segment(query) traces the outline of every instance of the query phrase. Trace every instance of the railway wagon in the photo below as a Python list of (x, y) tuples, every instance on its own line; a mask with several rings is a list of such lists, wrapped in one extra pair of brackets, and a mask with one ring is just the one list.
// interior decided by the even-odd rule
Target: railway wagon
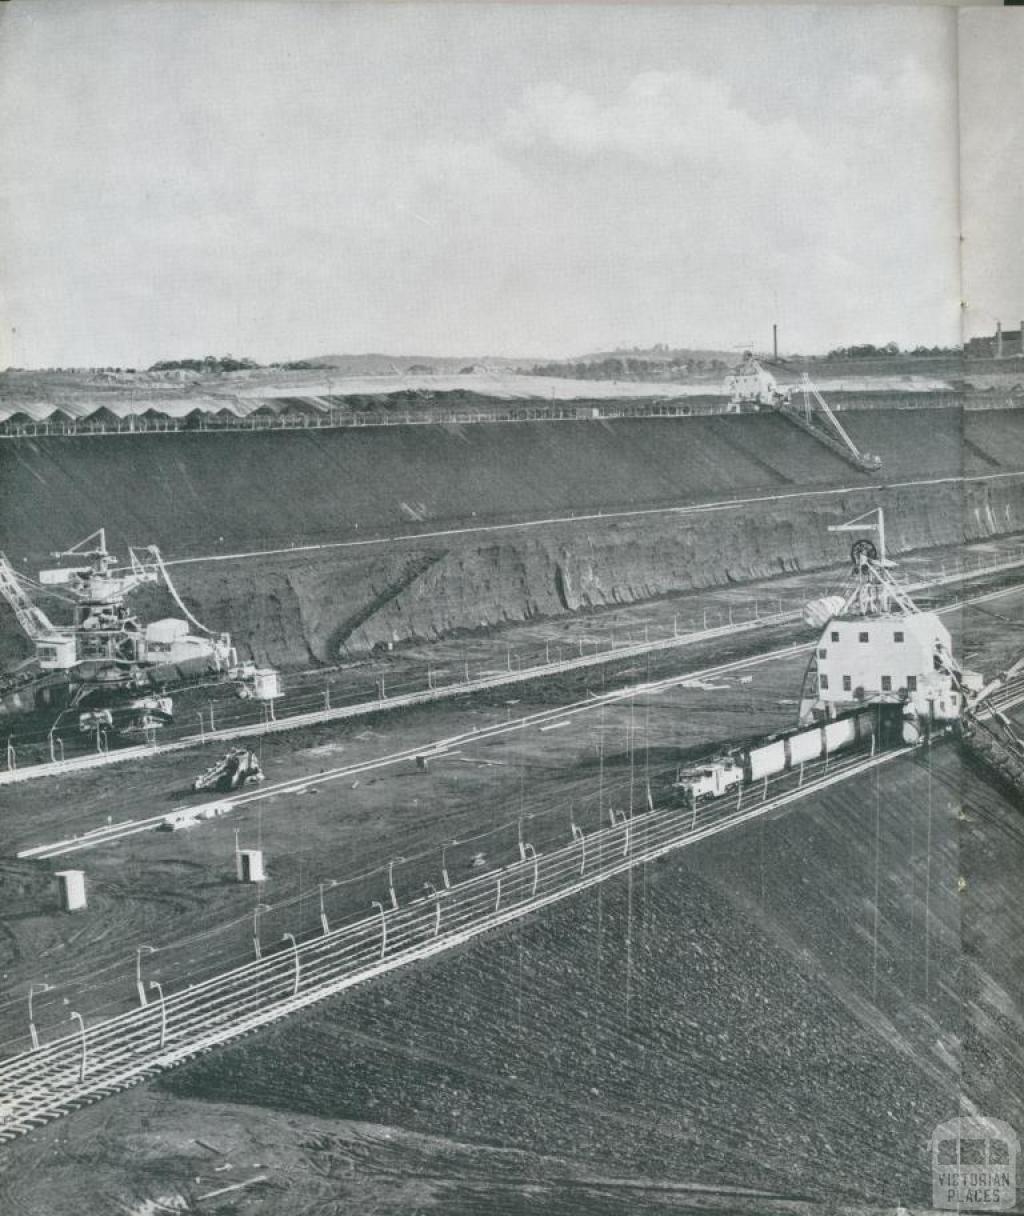
[(721, 796), (730, 789), (764, 780), (809, 763), (825, 760), (835, 753), (857, 747), (887, 748), (902, 742), (902, 707), (898, 704), (870, 703), (840, 717), (769, 739), (743, 752), (735, 752), (709, 763), (680, 771), (674, 786), (695, 802)]
[(902, 715), (901, 706), (874, 703), (864, 706), (833, 720), (799, 730), (749, 749), (743, 756), (744, 779), (748, 782), (761, 780), (814, 761), (823, 760), (835, 753), (855, 747), (869, 746), (874, 738), (877, 747), (886, 747), (901, 738)]

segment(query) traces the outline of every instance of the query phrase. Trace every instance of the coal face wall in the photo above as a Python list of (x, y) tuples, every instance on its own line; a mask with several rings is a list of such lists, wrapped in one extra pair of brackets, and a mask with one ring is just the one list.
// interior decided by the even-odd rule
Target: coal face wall
[(284, 665), (333, 660), (345, 654), (364, 652), (379, 644), (434, 639), (462, 630), (492, 627), (537, 617), (557, 617), (581, 610), (834, 565), (840, 550), (826, 528), (880, 504), (889, 518), (887, 541), (893, 553), (938, 545), (949, 546), (1024, 529), (1024, 482), (1023, 478), (848, 493), (686, 515), (667, 513), (623, 520), (592, 521), (447, 541), (409, 541), (370, 551), (336, 551), (270, 558), (257, 563), (206, 563), (177, 568), (179, 584), (204, 620), (232, 630), (237, 641), (259, 659)]
[[(861, 473), (777, 415), (435, 427), (240, 435), (151, 435), (0, 443), (0, 546), (26, 571), (103, 524), (113, 545), (157, 543), (172, 557), (403, 535), (402, 541), (176, 566), (175, 579), (197, 616), (212, 628), (230, 629), (243, 651), (280, 665), (330, 660), (383, 643), (436, 638), (444, 634), (830, 565), (838, 552), (826, 526), (882, 504), (890, 514), (890, 544), (894, 551), (974, 540), (1024, 528), (1024, 414), (1013, 411), (853, 411), (843, 419), (856, 441), (886, 462), (881, 476)], [(660, 508), (752, 496), (765, 501), (683, 515)], [(467, 532), (482, 525), (587, 515), (538, 527)], [(170, 607), (141, 597), (140, 611), (157, 615)], [(10, 615), (0, 618), (0, 635), (18, 631)], [(649, 514), (600, 518), (631, 509)]]

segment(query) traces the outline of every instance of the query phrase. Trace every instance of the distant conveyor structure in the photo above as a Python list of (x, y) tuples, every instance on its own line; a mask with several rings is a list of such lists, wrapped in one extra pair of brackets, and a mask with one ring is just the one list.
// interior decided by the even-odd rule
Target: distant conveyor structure
[(772, 374), (749, 350), (739, 365), (735, 367), (726, 381), (732, 405), (738, 412), (745, 405), (771, 409), (781, 415), (861, 472), (877, 472), (883, 465), (879, 456), (860, 450), (805, 371), (797, 388), (803, 398), (800, 404), (793, 402), (793, 388), (782, 388)]
[[(788, 395), (781, 395), (771, 405), (777, 412), (859, 470), (867, 472), (875, 472), (881, 468), (881, 459), (876, 455), (860, 451), (816, 387), (805, 374), (799, 387), (803, 397), (803, 404), (795, 404)], [(827, 421), (827, 426), (820, 422), (821, 417)]]

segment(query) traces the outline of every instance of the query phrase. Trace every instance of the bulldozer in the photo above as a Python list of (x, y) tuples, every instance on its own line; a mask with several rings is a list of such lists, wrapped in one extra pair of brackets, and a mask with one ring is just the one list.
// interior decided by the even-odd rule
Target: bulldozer
[(218, 792), (229, 792), (237, 790), (246, 784), (264, 781), (264, 774), (257, 756), (251, 749), (242, 747), (231, 750), (204, 772), (196, 777), (192, 785), (193, 791), (214, 790)]

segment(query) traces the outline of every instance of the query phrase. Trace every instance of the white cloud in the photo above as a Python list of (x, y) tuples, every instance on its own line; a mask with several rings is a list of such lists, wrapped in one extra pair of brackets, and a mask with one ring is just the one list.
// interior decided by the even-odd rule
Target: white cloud
[(840, 93), (843, 106), (862, 122), (869, 119), (878, 119), (888, 115), (898, 116), (902, 122), (915, 115), (922, 116), (944, 104), (943, 90), (938, 87), (934, 71), (930, 71), (916, 56), (905, 55), (893, 71), (894, 65), (886, 63), (877, 70), (855, 72), (844, 80)]
[(509, 141), (522, 148), (545, 146), (584, 157), (615, 153), (650, 163), (663, 163), (679, 159), (709, 165), (742, 164), (746, 169), (806, 161), (811, 151), (810, 139), (792, 119), (760, 120), (739, 105), (727, 83), (684, 70), (672, 72), (648, 71), (637, 74), (615, 98), (601, 102), (594, 95), (554, 83), (537, 86), (527, 93), (521, 105), (508, 114), (505, 130)]

